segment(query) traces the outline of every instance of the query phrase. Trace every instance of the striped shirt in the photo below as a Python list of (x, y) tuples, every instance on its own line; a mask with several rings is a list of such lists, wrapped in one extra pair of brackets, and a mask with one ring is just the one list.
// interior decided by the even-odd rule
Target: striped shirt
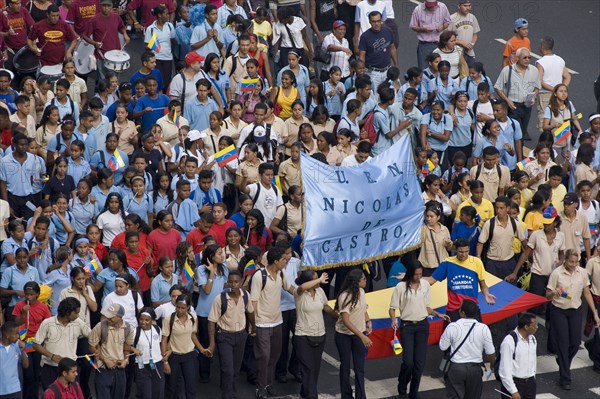
[[(535, 89), (539, 89), (540, 87), (538, 70), (535, 66), (529, 65), (523, 74), (516, 70), (520, 67), (515, 65), (511, 67), (507, 66), (503, 68), (494, 87), (497, 90), (502, 90), (505, 94), (508, 92), (508, 97), (511, 101), (521, 103), (525, 102), (527, 94), (533, 93)], [(509, 73), (511, 73), (511, 83), (510, 88), (508, 87)]]

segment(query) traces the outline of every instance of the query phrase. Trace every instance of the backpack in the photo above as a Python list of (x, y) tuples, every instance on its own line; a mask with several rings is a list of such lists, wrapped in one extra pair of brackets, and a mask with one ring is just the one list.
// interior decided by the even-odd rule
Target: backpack
[[(267, 273), (266, 269), (262, 268), (255, 271), (252, 275), (250, 279), (251, 282), (255, 274), (260, 273), (261, 273), (262, 277), (262, 281), (261, 292), (263, 291), (266, 285), (267, 279)], [(281, 270), (280, 269), (279, 274), (283, 281), (283, 271)], [(250, 282), (249, 289), (251, 288), (251, 284)]]
[[(51, 390), (54, 395), (54, 399), (61, 399), (62, 397), (61, 392), (58, 386), (57, 385), (58, 381), (56, 381), (49, 386), (48, 385), (48, 389)], [(75, 391), (75, 392), (79, 392), (80, 388), (79, 387), (79, 383), (76, 381), (74, 381), (73, 384)]]
[[(487, 258), (487, 253), (489, 249), (494, 233), (495, 223), (495, 217), (494, 217), (490, 219), (490, 225), (488, 238), (484, 244), (483, 243), (483, 248), (481, 256), (482, 262), (483, 260), (484, 263)], [(516, 222), (513, 218), (509, 216), (509, 220), (510, 220), (513, 232), (513, 237), (517, 236), (517, 227)]]
[(338, 119), (338, 120), (335, 124), (333, 129), (333, 133), (336, 134), (337, 134), (339, 127), (341, 121), (344, 120), (350, 125), (350, 124), (346, 117), (342, 117)]
[[(222, 291), (221, 296), (221, 317), (226, 313), (228, 306), (226, 294), (231, 291), (229, 290), (231, 289), (226, 289)], [(246, 308), (248, 304), (249, 300), (249, 297), (248, 292), (242, 289), (242, 293), (244, 304), (244, 308)]]
[[(501, 379), (499, 373), (500, 361), (501, 357), (501, 353), (499, 352), (496, 358), (494, 363), (493, 368), (494, 375), (497, 381), (501, 382)], [(516, 350), (518, 342), (518, 339), (517, 332), (513, 330), (509, 332), (506, 336), (510, 336), (514, 339), (515, 348), (513, 352), (512, 359), (515, 360), (516, 354)], [(536, 342), (535, 336), (532, 335), (534, 343)]]
[(372, 146), (378, 141), (379, 136), (379, 132), (376, 131), (374, 125), (374, 116), (376, 112), (384, 113), (374, 108), (373, 110), (368, 112), (365, 118), (365, 122), (363, 126), (362, 131), (366, 133), (369, 141)]
[[(141, 327), (137, 326), (136, 331), (133, 343), (133, 347), (136, 347), (139, 341), (141, 333)], [(160, 335), (161, 334), (160, 330), (158, 326), (154, 324), (152, 324), (153, 329)]]
[[(75, 116), (75, 109), (74, 102), (68, 94), (67, 96), (70, 106), (71, 110), (71, 114), (74, 118)], [(56, 106), (56, 97), (55, 97), (50, 100), (50, 105), (52, 106)]]
[[(49, 247), (51, 252), (51, 256), (52, 262), (54, 262), (55, 244), (55, 240), (50, 238), (48, 240)], [(33, 237), (28, 241), (27, 242), (27, 246), (29, 250), (31, 250), (33, 246), (33, 241), (35, 237)]]
[[(106, 319), (101, 321), (101, 328), (100, 343), (105, 344), (108, 338), (108, 319), (107, 321)], [(125, 322), (122, 323), (124, 323), (125, 331), (125, 341), (129, 335), (131, 331), (131, 325)]]
[[(169, 343), (172, 335), (172, 330), (173, 328), (176, 315), (176, 312), (173, 312), (171, 315), (169, 322), (169, 334), (167, 338), (167, 343)], [(194, 319), (190, 312), (188, 310), (188, 315), (189, 315), (192, 321), (192, 326), (194, 323)]]
[[(257, 189), (255, 196), (253, 198), (253, 209), (255, 205), (257, 200), (259, 197), (261, 190), (261, 184), (262, 183), (258, 182), (256, 183)], [(272, 184), (272, 187), (274, 191), (276, 196), (278, 196), (278, 191), (276, 186)]]
[[(476, 171), (475, 180), (479, 180), (478, 179), (482, 171), (483, 164), (479, 164), (477, 167)], [(499, 181), (501, 181), (502, 175), (502, 170), (499, 164), (496, 164), (496, 169), (499, 177)]]
[(277, 226), (280, 229), (287, 232), (288, 224), (288, 209), (286, 205), (287, 204), (283, 204), (284, 210), (284, 214), (282, 218)]

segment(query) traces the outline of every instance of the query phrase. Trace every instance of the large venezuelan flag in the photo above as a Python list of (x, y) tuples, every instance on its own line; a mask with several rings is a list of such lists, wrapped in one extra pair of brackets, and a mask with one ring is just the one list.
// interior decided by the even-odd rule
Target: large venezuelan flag
[[(488, 305), (485, 301), (483, 294), (479, 292), (478, 299), (484, 323), (489, 325), (514, 315), (545, 303), (546, 298), (526, 292), (486, 272), (485, 279), (491, 294), (495, 295), (496, 299), (495, 305)], [(390, 342), (394, 338), (388, 311), (392, 294), (394, 287), (369, 293), (366, 296), (369, 307), (368, 311), (373, 323), (373, 333), (369, 336), (374, 345), (368, 350), (368, 358), (372, 359), (394, 356)], [(446, 305), (448, 301), (447, 290), (447, 280), (432, 285), (431, 300), (431, 307), (441, 313), (445, 313)], [(434, 317), (430, 322), (429, 345), (437, 344), (444, 330), (444, 320)], [(336, 301), (330, 301), (332, 308)]]

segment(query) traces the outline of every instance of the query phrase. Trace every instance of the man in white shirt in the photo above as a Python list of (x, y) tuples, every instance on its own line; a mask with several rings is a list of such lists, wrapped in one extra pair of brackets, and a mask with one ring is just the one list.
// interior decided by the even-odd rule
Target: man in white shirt
[(553, 53), (554, 39), (548, 36), (544, 36), (540, 41), (539, 51), (543, 56), (536, 63), (541, 82), (541, 87), (537, 101), (538, 121), (538, 129), (543, 132), (543, 125), (544, 111), (548, 104), (555, 86), (561, 83), (569, 86), (571, 79), (571, 75), (566, 67), (564, 59)]
[(440, 339), (439, 346), (442, 351), (450, 350), (450, 366), (447, 372), (446, 385), (447, 398), (480, 398), (482, 394), (482, 380), (483, 372), (481, 366), (483, 359), (482, 353), (485, 351), (490, 370), (495, 360), (495, 350), (490, 331), (487, 325), (479, 322), (475, 319), (479, 311), (477, 304), (471, 300), (466, 299), (462, 302), (459, 312), (461, 319), (448, 325)]
[(500, 346), (500, 357), (499, 374), (502, 384), (501, 389), (502, 393), (513, 398), (532, 399), (536, 398), (536, 380), (535, 378), (537, 366), (537, 342), (534, 335), (538, 328), (538, 323), (535, 315), (528, 313), (524, 313), (519, 318), (517, 328), (506, 335)]
[(269, 226), (275, 217), (277, 208), (281, 205), (283, 205), (282, 194), (272, 183), (274, 175), (274, 165), (271, 163), (263, 163), (259, 165), (259, 172), (260, 178), (259, 182), (249, 185), (246, 182), (246, 178), (243, 178), (240, 188), (242, 192), (249, 195), (253, 200), (254, 208), (260, 210), (264, 216), (265, 226)]
[(357, 148), (356, 153), (348, 156), (342, 160), (341, 166), (355, 166), (363, 163), (371, 159), (370, 153), (372, 146), (369, 141), (359, 141)]

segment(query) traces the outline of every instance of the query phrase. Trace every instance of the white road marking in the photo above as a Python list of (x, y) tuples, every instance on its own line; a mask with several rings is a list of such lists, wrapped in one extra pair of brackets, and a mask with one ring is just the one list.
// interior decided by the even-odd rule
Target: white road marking
[(536, 395), (536, 399), (560, 399), (560, 398), (550, 393), (544, 393), (542, 394), (538, 394)]
[[(494, 40), (504, 45), (508, 42), (507, 41), (501, 38), (497, 38)], [(531, 52), (530, 54), (535, 58), (540, 59), (541, 57), (541, 56), (535, 53)], [(579, 74), (579, 73), (571, 69), (567, 68), (568, 71), (572, 74)]]
[(415, 0), (408, 0), (411, 2), (417, 5), (423, 4), (419, 1)]
[(590, 388), (589, 390), (593, 393), (599, 396), (600, 396), (600, 387), (595, 387), (597, 388)]

